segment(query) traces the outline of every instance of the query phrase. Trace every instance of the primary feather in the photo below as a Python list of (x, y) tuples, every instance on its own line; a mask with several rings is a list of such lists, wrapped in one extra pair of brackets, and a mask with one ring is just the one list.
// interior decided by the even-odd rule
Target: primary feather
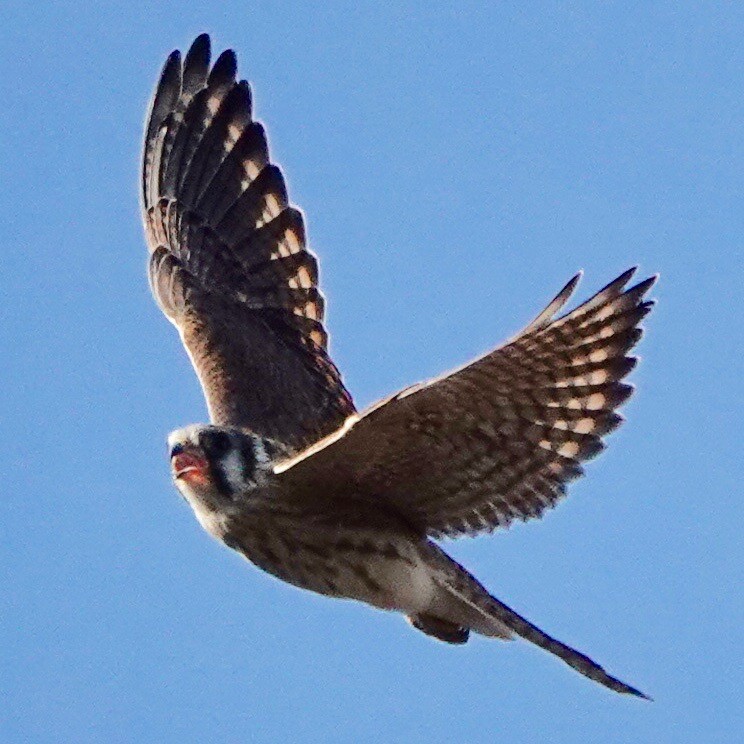
[(280, 474), (292, 489), (306, 490), (354, 488), (372, 496), (380, 494), (429, 535), (436, 537), (472, 534), (541, 515), (565, 495), (567, 483), (583, 474), (582, 463), (603, 450), (602, 438), (623, 421), (616, 409), (627, 400), (633, 389), (622, 381), (636, 363), (627, 353), (641, 338), (640, 322), (653, 304), (642, 299), (655, 280), (654, 276), (626, 290), (633, 270), (626, 272), (573, 311), (554, 319), (577, 282), (575, 277), (539, 317), (507, 344), (447, 375), (408, 388), (349, 421), (346, 430), (279, 466)]
[(236, 80), (236, 61), (233, 51), (224, 52), (210, 69), (210, 45), (207, 35), (198, 37), (183, 61), (177, 51), (167, 59), (151, 105), (144, 144), (142, 190), (144, 219), (150, 253), (150, 283), (159, 305), (178, 329), (204, 389), (212, 421), (219, 424), (245, 426), (264, 436), (280, 439), (296, 451), (334, 430), (355, 408), (327, 351), (327, 335), (323, 325), (324, 301), (318, 287), (317, 260), (307, 249), (302, 213), (290, 206), (282, 172), (270, 162), (264, 127), (252, 119), (252, 97), (248, 82)]

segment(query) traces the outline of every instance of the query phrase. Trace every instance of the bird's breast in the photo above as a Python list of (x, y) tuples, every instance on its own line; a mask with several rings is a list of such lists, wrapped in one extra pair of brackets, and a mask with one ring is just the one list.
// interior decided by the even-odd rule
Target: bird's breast
[(383, 608), (414, 612), (426, 610), (435, 591), (429, 568), (416, 541), (400, 534), (358, 529), (350, 530), (339, 527), (310, 528), (306, 525), (267, 521), (255, 522), (227, 535), (223, 540), (260, 568), (282, 580), (304, 589), (329, 596), (355, 599)]

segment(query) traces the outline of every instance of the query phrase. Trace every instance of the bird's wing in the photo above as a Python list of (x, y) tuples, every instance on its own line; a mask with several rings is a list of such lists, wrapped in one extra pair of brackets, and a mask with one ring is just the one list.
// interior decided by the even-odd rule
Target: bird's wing
[(183, 61), (178, 50), (169, 55), (154, 94), (146, 126), (142, 167), (142, 206), (149, 253), (149, 274), (152, 291), (162, 310), (177, 327), (203, 387), (212, 420), (217, 424), (242, 426), (280, 441), (295, 451), (334, 430), (355, 408), (327, 351), (327, 336), (323, 326), (324, 300), (318, 289), (317, 259), (306, 249), (302, 213), (289, 205), (282, 172), (270, 162), (264, 128), (252, 118), (251, 89), (246, 81), (236, 81), (236, 59), (233, 50), (225, 51), (210, 68), (210, 37), (198, 36)]
[(570, 297), (580, 275), (573, 278), (539, 316), (513, 340), (460, 369), (432, 381), (409, 387), (361, 414), (348, 419), (344, 427), (296, 457), (278, 465), (276, 471), (293, 491), (309, 493), (337, 488), (360, 496), (387, 500), (417, 528), (434, 537), (477, 533), (510, 524), (511, 520), (538, 517), (565, 495), (567, 483), (583, 474), (581, 463), (602, 451), (602, 437), (622, 423), (616, 409), (629, 397), (633, 388), (621, 381), (634, 366), (636, 358), (626, 355), (643, 333), (638, 325), (654, 303), (642, 300), (656, 276), (624, 289), (633, 273), (631, 269), (576, 309), (558, 318), (553, 318)]

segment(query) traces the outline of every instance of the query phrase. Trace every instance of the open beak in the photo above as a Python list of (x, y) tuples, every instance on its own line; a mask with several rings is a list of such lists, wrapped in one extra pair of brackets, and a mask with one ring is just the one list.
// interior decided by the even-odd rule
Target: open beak
[(175, 479), (198, 480), (206, 480), (208, 469), (208, 463), (204, 456), (193, 450), (183, 450), (174, 454), (171, 459), (171, 468)]

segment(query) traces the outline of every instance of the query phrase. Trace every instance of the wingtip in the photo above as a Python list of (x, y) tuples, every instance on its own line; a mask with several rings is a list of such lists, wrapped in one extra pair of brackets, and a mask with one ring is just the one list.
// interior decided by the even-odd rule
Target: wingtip
[(639, 267), (638, 265), (634, 265), (629, 267), (626, 271), (621, 274), (619, 278), (622, 278), (626, 283), (636, 273)]
[(209, 84), (213, 86), (219, 85), (234, 81), (237, 71), (237, 57), (235, 51), (231, 49), (225, 49), (219, 56), (215, 62), (209, 76)]
[(627, 689), (623, 693), (634, 696), (646, 701), (650, 702), (654, 702), (654, 698), (646, 694), (638, 689), (633, 687), (629, 685), (625, 685)]
[(623, 272), (614, 280), (609, 283), (603, 290), (612, 289), (622, 290), (632, 278), (638, 270), (638, 266), (634, 265)]
[(180, 88), (181, 58), (181, 53), (179, 49), (174, 49), (167, 57), (162, 67), (156, 91), (177, 83)]
[(632, 287), (627, 291), (639, 291), (642, 295), (649, 290), (656, 282), (658, 278), (657, 274), (650, 276), (643, 280), (639, 282)]
[(583, 275), (583, 270), (579, 270), (560, 290), (545, 308), (538, 316), (521, 331), (518, 337), (542, 328), (553, 320), (554, 317), (569, 300)]
[(169, 66), (180, 62), (181, 57), (181, 53), (179, 49), (174, 49), (168, 56), (164, 65), (164, 67), (169, 67)]
[(558, 312), (563, 307), (573, 294), (579, 282), (583, 276), (583, 270), (579, 270), (562, 288), (551, 302), (546, 310), (550, 309), (551, 316)]
[(571, 294), (583, 277), (584, 273), (584, 269), (579, 269), (576, 273), (567, 283), (562, 291), (567, 291)]
[(197, 60), (204, 63), (208, 66), (211, 53), (211, 40), (208, 33), (202, 33), (195, 38), (188, 50), (186, 54), (186, 61), (192, 63)]
[[(643, 292), (644, 294), (656, 285), (660, 277), (660, 273), (653, 273), (645, 281), (638, 283), (644, 287)], [(653, 303), (656, 301), (652, 300), (650, 301)]]
[(191, 50), (211, 45), (211, 39), (209, 33), (203, 32), (196, 37), (192, 43)]

